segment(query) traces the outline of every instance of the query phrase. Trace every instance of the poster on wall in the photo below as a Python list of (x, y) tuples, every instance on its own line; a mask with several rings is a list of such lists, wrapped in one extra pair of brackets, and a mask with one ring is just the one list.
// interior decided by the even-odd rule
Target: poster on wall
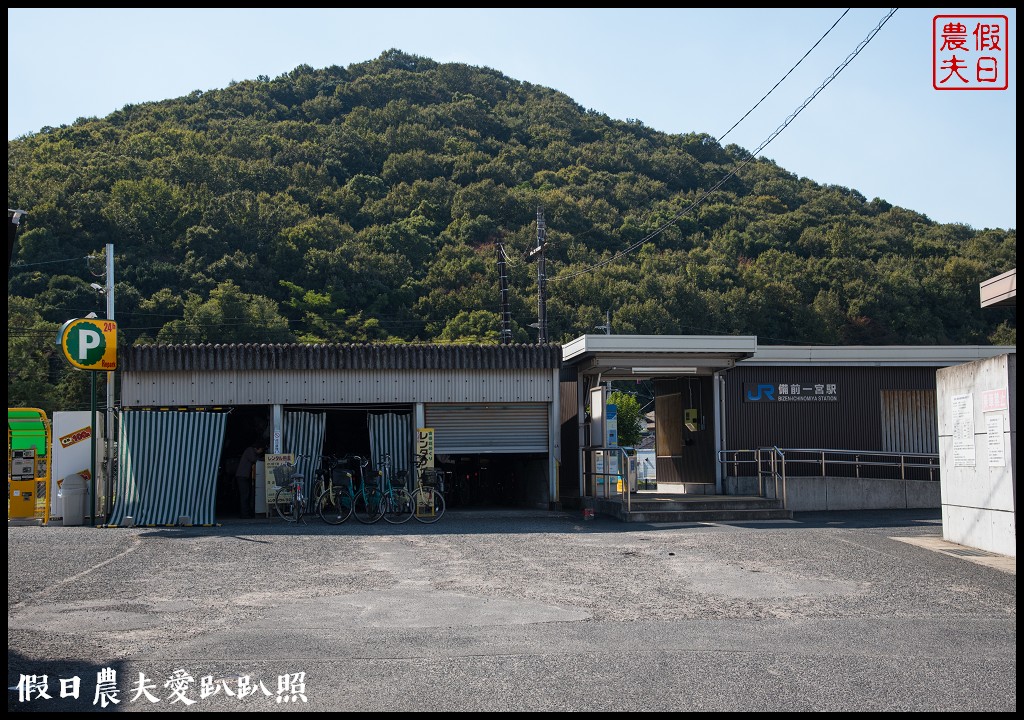
[(987, 414), (985, 417), (986, 424), (988, 467), (1005, 467), (1006, 463), (1005, 458), (1005, 448), (1003, 415), (1001, 414)]
[(610, 403), (606, 404), (606, 447), (614, 447), (618, 446), (617, 420), (617, 405)]
[(974, 467), (976, 464), (974, 438), (973, 393), (967, 393), (959, 395), (954, 395), (951, 399), (952, 434), (954, 463), (954, 467)]

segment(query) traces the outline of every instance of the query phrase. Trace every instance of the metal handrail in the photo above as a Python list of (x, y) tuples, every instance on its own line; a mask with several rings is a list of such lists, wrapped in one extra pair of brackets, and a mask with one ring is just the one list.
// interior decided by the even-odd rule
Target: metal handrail
[[(929, 470), (929, 480), (935, 480), (934, 475), (939, 469), (939, 455), (932, 453), (917, 453), (814, 448), (774, 448), (782, 453), (785, 464), (812, 464), (820, 465), (822, 477), (827, 476), (827, 465), (851, 465), (857, 468), (856, 477), (860, 477), (860, 467), (884, 467), (899, 468), (901, 480), (905, 480), (907, 468), (923, 468)], [(753, 464), (759, 469), (761, 455), (767, 448), (754, 449), (722, 450), (717, 452), (718, 460), (727, 470), (731, 464), (734, 478), (739, 476), (739, 466)], [(814, 454), (813, 458), (793, 457), (797, 454)], [(854, 456), (851, 460), (836, 456)], [(889, 460), (869, 459), (867, 458), (890, 458)]]
[[(766, 473), (770, 475), (770, 478), (774, 485), (774, 498), (781, 501), (783, 510), (788, 506), (788, 498), (786, 486), (786, 458), (784, 452), (775, 446), (758, 449), (756, 458), (759, 496), (766, 497), (763, 478)], [(763, 452), (768, 454), (767, 460), (768, 470), (764, 470)], [(782, 483), (782, 494), (779, 493), (779, 484), (780, 478)]]

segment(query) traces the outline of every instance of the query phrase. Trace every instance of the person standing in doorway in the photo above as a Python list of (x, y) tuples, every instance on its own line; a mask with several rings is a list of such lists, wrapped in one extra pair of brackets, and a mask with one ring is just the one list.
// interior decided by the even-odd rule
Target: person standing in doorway
[(264, 452), (265, 448), (261, 445), (250, 445), (245, 450), (239, 460), (235, 474), (239, 497), (239, 516), (243, 518), (255, 518), (254, 470), (256, 463)]

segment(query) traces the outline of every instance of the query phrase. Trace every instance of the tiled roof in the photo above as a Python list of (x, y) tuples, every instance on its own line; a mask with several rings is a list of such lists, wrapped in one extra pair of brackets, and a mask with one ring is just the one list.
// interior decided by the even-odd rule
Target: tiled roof
[(414, 343), (408, 344), (383, 344), (217, 344), (139, 345), (124, 349), (119, 354), (118, 369), (123, 371), (146, 372), (161, 372), (191, 370), (346, 370), (369, 369), (392, 370), (451, 369), (459, 370), (554, 369), (561, 367), (561, 345), (549, 344), (475, 345)]

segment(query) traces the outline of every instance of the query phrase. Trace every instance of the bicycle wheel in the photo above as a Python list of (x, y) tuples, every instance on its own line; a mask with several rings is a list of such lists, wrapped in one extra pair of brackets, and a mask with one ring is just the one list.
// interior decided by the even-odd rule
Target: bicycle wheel
[(329, 487), (318, 481), (314, 486), (312, 493), (308, 494), (307, 510), (311, 513), (315, 514), (317, 510), (316, 502), (327, 489)]
[(277, 491), (274, 498), (273, 505), (274, 512), (283, 520), (287, 522), (296, 522), (294, 510), (294, 495), (292, 487), (285, 487), (281, 486)]
[(428, 524), (434, 523), (442, 517), (445, 511), (445, 502), (443, 496), (431, 487), (420, 487), (413, 493), (414, 509), (414, 517), (420, 522)]
[(353, 515), (360, 522), (366, 524), (373, 524), (380, 520), (384, 513), (383, 494), (378, 488), (373, 488), (368, 490), (363, 490), (356, 495), (353, 506)]
[(315, 504), (315, 508), (320, 518), (327, 524), (338, 525), (346, 521), (352, 513), (353, 506), (352, 497), (349, 493), (339, 488), (325, 490), (318, 498)]
[(384, 498), (384, 512), (383, 517), (385, 521), (394, 524), (401, 524), (406, 522), (412, 517), (414, 510), (413, 499), (410, 493), (404, 488), (399, 487), (394, 489), (391, 493)]

